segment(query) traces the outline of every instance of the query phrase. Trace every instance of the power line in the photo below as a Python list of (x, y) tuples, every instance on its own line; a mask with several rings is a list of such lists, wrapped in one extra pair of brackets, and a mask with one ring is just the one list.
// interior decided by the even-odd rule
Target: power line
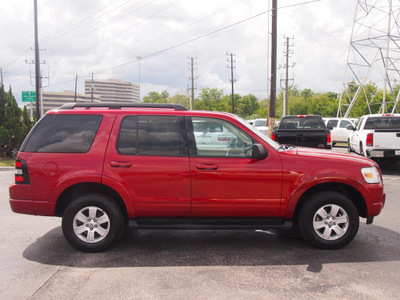
[[(180, 43), (174, 45), (152, 53), (141, 57), (141, 59), (146, 59), (167, 52), (171, 50), (179, 47), (193, 42), (215, 34), (225, 30), (246, 22), (259, 17), (266, 14), (272, 10), (267, 10), (252, 16), (223, 27), (202, 35), (196, 37)], [(106, 69), (94, 72), (95, 75), (104, 73), (135, 63), (139, 61), (137, 58), (126, 62)], [(285, 9), (294, 7), (304, 5), (321, 1), (322, 0), (312, 0), (304, 2), (281, 7), (277, 9)], [(72, 81), (67, 81), (70, 82)]]

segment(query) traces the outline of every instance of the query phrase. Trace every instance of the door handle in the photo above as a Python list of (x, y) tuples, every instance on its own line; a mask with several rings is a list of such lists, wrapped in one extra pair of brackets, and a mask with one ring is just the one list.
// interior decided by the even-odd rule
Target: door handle
[(198, 164), (196, 165), (197, 169), (202, 170), (216, 170), (218, 169), (218, 165), (214, 164)]
[(124, 168), (128, 168), (132, 166), (132, 162), (128, 161), (111, 161), (110, 165), (111, 167)]

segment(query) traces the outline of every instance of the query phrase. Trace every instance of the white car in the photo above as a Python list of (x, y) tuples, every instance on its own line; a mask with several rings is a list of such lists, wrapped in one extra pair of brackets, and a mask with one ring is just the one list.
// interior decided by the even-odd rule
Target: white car
[(260, 131), (267, 136), (268, 136), (268, 132), (269, 128), (267, 125), (267, 119), (265, 118), (261, 118), (263, 119), (258, 119), (248, 120), (249, 123), (255, 127)]
[(351, 133), (351, 131), (347, 130), (348, 125), (349, 126), (353, 126), (355, 129), (358, 119), (352, 118), (324, 118), (325, 123), (327, 127), (331, 126), (332, 129), (330, 129), (331, 133), (332, 141), (333, 145), (337, 143), (347, 143), (348, 141), (349, 136)]
[(353, 129), (349, 138), (349, 152), (355, 152), (366, 157), (376, 159), (383, 159), (400, 160), (400, 114), (374, 114), (370, 115), (366, 115), (361, 117), (356, 128), (349, 128)]

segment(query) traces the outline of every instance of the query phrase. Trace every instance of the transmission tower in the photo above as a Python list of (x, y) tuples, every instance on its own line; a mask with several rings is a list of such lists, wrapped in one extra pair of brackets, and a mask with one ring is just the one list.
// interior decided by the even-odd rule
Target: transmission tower
[[(346, 69), (343, 81), (342, 92), (340, 98), (337, 116), (341, 116), (348, 117), (355, 103), (360, 99), (366, 102), (370, 113), (378, 112), (383, 113), (397, 111), (400, 94), (395, 87), (399, 83), (400, 73), (400, 5), (392, 6), (392, 0), (358, 0), (353, 25), (349, 50), (348, 53)], [(377, 93), (367, 93), (366, 86), (371, 82), (376, 84), (378, 88), (383, 90), (383, 99), (377, 99)]]

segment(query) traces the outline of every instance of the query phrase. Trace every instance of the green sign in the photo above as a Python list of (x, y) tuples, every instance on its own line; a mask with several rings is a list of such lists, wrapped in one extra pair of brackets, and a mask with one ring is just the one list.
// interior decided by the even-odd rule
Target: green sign
[(34, 91), (23, 91), (22, 94), (22, 102), (36, 102), (36, 92)]

